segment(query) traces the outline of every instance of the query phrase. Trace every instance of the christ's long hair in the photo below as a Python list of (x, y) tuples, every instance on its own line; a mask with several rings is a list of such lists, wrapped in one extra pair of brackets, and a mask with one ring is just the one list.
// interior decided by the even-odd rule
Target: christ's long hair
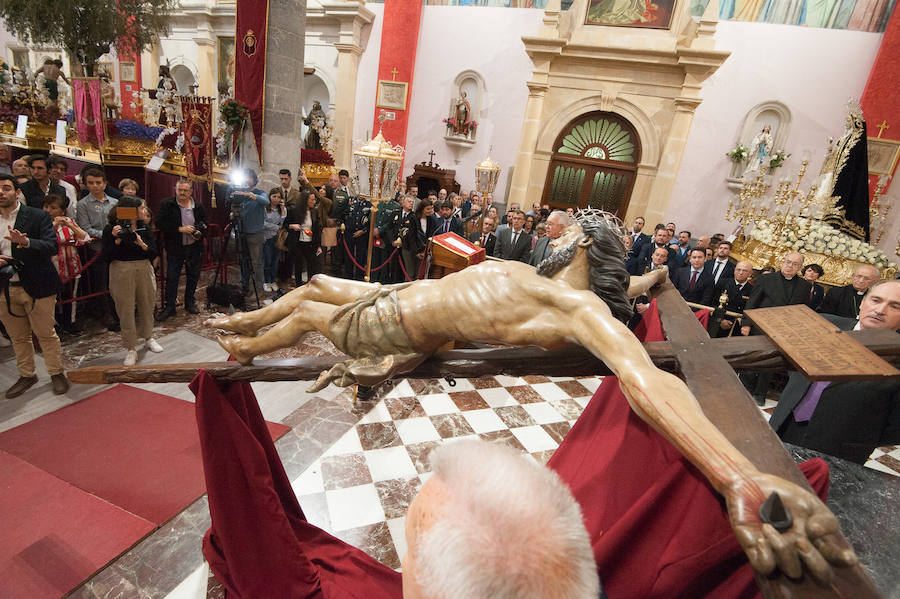
[(592, 243), (587, 250), (587, 257), (590, 269), (589, 274), (590, 289), (608, 305), (614, 317), (623, 322), (627, 322), (633, 312), (627, 292), (630, 282), (630, 276), (625, 267), (623, 258), (625, 251), (621, 238), (623, 228), (620, 221), (612, 215), (600, 211), (588, 210), (577, 212), (576, 219), (581, 226), (584, 233), (592, 239)]

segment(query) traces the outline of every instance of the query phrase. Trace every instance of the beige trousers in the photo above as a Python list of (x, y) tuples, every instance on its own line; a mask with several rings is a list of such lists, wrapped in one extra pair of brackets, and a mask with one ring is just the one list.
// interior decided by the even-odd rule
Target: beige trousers
[[(34, 347), (32, 341), (32, 332), (38, 338), (49, 375), (53, 375), (63, 373), (60, 341), (54, 328), (54, 310), (56, 302), (56, 295), (34, 300), (21, 286), (10, 286), (9, 291), (12, 310), (11, 314), (4, 294), (0, 293), (0, 318), (8, 333), (12, 342), (20, 376), (27, 377), (35, 376)], [(17, 317), (12, 314), (23, 316)]]
[[(154, 310), (156, 298), (156, 284), (153, 267), (148, 259), (137, 261), (111, 261), (109, 268), (109, 292), (115, 304), (121, 327), (122, 342), (126, 349), (135, 349), (138, 338), (151, 339), (154, 323)], [(137, 321), (134, 315), (137, 307)]]

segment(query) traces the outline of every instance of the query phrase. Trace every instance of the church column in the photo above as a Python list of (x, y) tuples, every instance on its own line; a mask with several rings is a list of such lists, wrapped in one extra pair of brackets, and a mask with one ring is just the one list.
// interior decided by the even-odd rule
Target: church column
[(374, 13), (365, 8), (364, 2), (357, 0), (320, 0), (326, 16), (336, 18), (339, 23), (339, 41), (334, 44), (337, 51), (337, 77), (334, 104), (334, 118), (331, 124), (335, 142), (333, 155), (337, 168), (349, 168), (351, 160), (359, 61), (364, 48), (362, 42), (362, 32), (374, 19)]
[(664, 222), (664, 215), (671, 199), (671, 195), (682, 158), (696, 108), (702, 101), (698, 98), (683, 96), (675, 99), (675, 109), (667, 138), (660, 157), (658, 170), (651, 187), (648, 203), (643, 215), (647, 222)]
[(295, 173), (301, 162), (302, 91), (303, 81), (306, 11), (306, 0), (269, 0), (266, 52), (263, 140), (263, 172), (260, 178), (264, 189), (276, 185), (278, 181), (278, 169), (287, 168)]
[(216, 40), (205, 37), (198, 37), (193, 39), (197, 46), (197, 65), (199, 78), (197, 82), (198, 86), (198, 95), (204, 96), (217, 97), (217, 80), (218, 66), (216, 60)]

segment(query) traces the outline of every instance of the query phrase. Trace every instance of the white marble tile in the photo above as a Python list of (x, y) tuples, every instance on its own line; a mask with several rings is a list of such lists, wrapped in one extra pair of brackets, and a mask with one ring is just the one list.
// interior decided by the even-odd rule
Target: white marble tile
[(380, 522), (385, 520), (385, 514), (376, 489), (372, 483), (325, 492), (326, 500), (331, 521), (333, 531), (340, 531)]
[(493, 409), (486, 409), (466, 411), (462, 413), (464, 418), (466, 419), (476, 433), (483, 433), (507, 429), (507, 425), (502, 421)]
[(389, 398), (411, 397), (415, 395), (407, 379), (403, 379), (384, 397)]
[(343, 435), (323, 454), (323, 457), (361, 452), (362, 448), (357, 431), (354, 426)]
[(495, 375), (495, 378), (499, 383), (505, 387), (521, 386), (526, 384), (522, 378), (518, 377), (512, 377), (504, 375)]
[(555, 450), (558, 446), (555, 440), (540, 426), (529, 426), (510, 429), (511, 433), (518, 439), (529, 453), (547, 450)]
[(896, 471), (883, 464), (880, 462), (873, 460), (868, 460), (865, 464), (866, 467), (895, 476), (900, 476)]
[(444, 393), (440, 394), (424, 395), (417, 398), (426, 414), (432, 416), (460, 412), (459, 408), (451, 399), (448, 394)]
[(387, 409), (384, 401), (380, 401), (358, 422), (361, 424), (365, 424), (379, 422), (387, 422), (392, 419), (390, 414)]
[(575, 402), (579, 404), (582, 408), (586, 408), (590, 401), (592, 397), (593, 396), (582, 396), (584, 397), (573, 398)]
[(574, 380), (573, 377), (565, 377), (553, 376), (549, 376), (550, 381), (555, 382), (560, 382), (565, 381)]
[(591, 377), (589, 378), (583, 378), (577, 379), (580, 383), (588, 389), (593, 394), (599, 387), (602, 382), (602, 377)]
[(564, 421), (566, 419), (549, 404), (544, 401), (539, 403), (523, 404), (523, 407), (538, 424), (545, 424)]
[(479, 389), (478, 392), (488, 405), (493, 408), (508, 406), (518, 405), (518, 401), (503, 387), (497, 388)]
[(399, 558), (402, 562), (408, 550), (405, 531), (406, 531), (406, 517), (401, 517), (387, 520), (387, 525), (396, 551)]
[(570, 399), (570, 395), (553, 382), (548, 383), (540, 383), (532, 385), (532, 389), (543, 397), (547, 401), (553, 401), (565, 399)]
[(373, 481), (387, 480), (397, 478), (411, 478), (417, 476), (417, 471), (405, 447), (399, 446), (366, 451), (365, 456)]
[(292, 487), (296, 496), (325, 492), (320, 460), (318, 460), (311, 465), (296, 479), (292, 483)]
[(439, 382), (442, 388), (447, 392), (455, 392), (470, 391), (476, 389), (468, 379), (460, 378), (454, 378), (455, 385), (451, 386), (445, 379), (439, 379)]
[(206, 599), (209, 573), (209, 564), (205, 562), (193, 572), (174, 589), (164, 597), (166, 599)]
[[(464, 436), (453, 437), (447, 438), (443, 440), (443, 443), (447, 444), (471, 439), (480, 440), (480, 437), (477, 435), (462, 435)], [(423, 481), (424, 483), (424, 478)]]
[(428, 441), (436, 441), (440, 440), (440, 436), (430, 419), (426, 417), (417, 417), (394, 421), (394, 423), (400, 437), (404, 444), (410, 444)]

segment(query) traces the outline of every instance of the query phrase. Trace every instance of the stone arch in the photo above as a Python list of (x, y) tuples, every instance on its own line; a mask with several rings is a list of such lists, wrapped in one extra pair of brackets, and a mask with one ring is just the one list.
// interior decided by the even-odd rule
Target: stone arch
[(167, 63), (170, 69), (170, 74), (176, 83), (177, 90), (179, 94), (189, 94), (190, 90), (188, 86), (199, 81), (199, 73), (196, 64), (182, 55), (171, 60)]
[(562, 129), (583, 114), (599, 111), (612, 112), (628, 120), (635, 129), (641, 144), (641, 158), (637, 168), (642, 169), (650, 168), (655, 170), (658, 166), (660, 157), (660, 145), (659, 133), (648, 116), (638, 106), (623, 98), (610, 99), (598, 95), (581, 99), (560, 110), (552, 113), (539, 132), (535, 152), (549, 156), (553, 151), (553, 145)]
[(319, 78), (325, 86), (327, 90), (329, 99), (328, 106), (323, 106), (323, 109), (328, 113), (330, 109), (334, 108), (336, 101), (336, 83), (332, 75), (327, 68), (317, 64), (309, 65), (314, 68), (315, 72), (310, 76)]
[[(739, 143), (749, 148), (750, 144), (754, 138), (764, 126), (769, 125), (772, 131), (774, 149), (784, 149), (789, 136), (792, 119), (792, 113), (786, 104), (776, 100), (767, 100), (756, 105), (749, 110), (745, 116), (735, 144)], [(728, 177), (729, 187), (736, 190), (739, 186), (738, 182), (747, 164), (746, 160), (733, 163)]]

